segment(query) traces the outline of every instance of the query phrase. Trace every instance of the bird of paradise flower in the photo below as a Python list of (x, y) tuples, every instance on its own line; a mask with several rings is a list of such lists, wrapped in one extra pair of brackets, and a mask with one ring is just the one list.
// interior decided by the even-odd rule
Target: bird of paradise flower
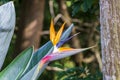
[[(52, 21), (51, 19), (50, 30), (50, 40), (52, 43), (54, 47), (51, 53), (47, 54), (45, 55), (47, 56), (45, 56), (41, 59), (35, 72), (32, 78), (32, 80), (36, 80), (36, 78), (38, 78), (44, 70), (49, 63), (49, 62), (60, 59), (73, 55), (77, 54), (78, 53), (92, 48), (96, 46), (94, 46), (90, 47), (81, 49), (77, 49), (66, 47), (61, 47), (64, 43), (72, 38), (78, 34), (79, 34), (79, 33), (72, 35), (74, 36), (68, 37), (71, 32), (71, 30), (66, 31), (68, 32), (68, 36), (67, 34), (66, 37), (61, 36), (65, 34), (62, 34), (65, 24), (64, 22), (58, 32), (55, 32), (54, 25), (53, 19)], [(69, 29), (72, 29), (73, 28), (73, 24), (72, 24)]]

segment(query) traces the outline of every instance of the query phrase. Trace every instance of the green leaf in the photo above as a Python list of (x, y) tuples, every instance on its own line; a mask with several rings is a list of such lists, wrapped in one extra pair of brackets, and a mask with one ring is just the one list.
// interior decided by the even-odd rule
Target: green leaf
[(23, 76), (19, 79), (21, 80), (32, 80), (33, 74), (34, 74), (36, 69), (38, 65), (39, 64), (36, 65), (28, 72)]
[[(50, 41), (48, 42), (40, 48), (34, 53), (32, 58), (29, 64), (28, 63), (28, 67), (23, 74), (24, 75), (28, 72), (36, 65), (37, 65), (40, 60), (48, 53), (51, 53), (49, 51), (51, 50), (52, 52), (53, 47), (52, 49), (53, 46), (51, 42)], [(33, 74), (32, 72), (31, 74)]]
[(33, 67), (30, 71), (21, 78), (21, 80), (37, 80), (37, 79), (41, 74), (44, 70), (48, 64), (49, 63), (44, 64), (42, 68), (39, 70), (39, 67), (40, 63), (39, 63)]
[(0, 74), (0, 80), (18, 80), (18, 77), (21, 76), (21, 75), (24, 71), (27, 66), (27, 65), (29, 62), (31, 58), (33, 51), (33, 47), (31, 47), (25, 50), (21, 53), (19, 54), (21, 55), (19, 55), (5, 68)]
[(2, 66), (7, 53), (11, 39), (14, 31), (15, 25), (15, 11), (14, 6), (12, 1), (9, 2), (1, 6), (0, 7), (0, 69)]
[(81, 5), (81, 7), (83, 11), (83, 12), (87, 12), (89, 8), (90, 10), (91, 6), (92, 8), (93, 0), (84, 0), (84, 1)]
[(78, 14), (78, 12), (80, 9), (82, 2), (81, 1), (77, 1), (73, 4), (72, 9), (73, 7), (72, 16), (74, 16), (77, 12)]

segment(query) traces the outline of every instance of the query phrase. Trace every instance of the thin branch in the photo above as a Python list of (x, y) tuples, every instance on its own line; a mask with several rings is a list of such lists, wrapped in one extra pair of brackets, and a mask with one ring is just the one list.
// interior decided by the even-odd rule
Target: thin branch
[(60, 71), (64, 71), (66, 70), (56, 67), (47, 66), (46, 69), (50, 71), (57, 71), (55, 72)]
[(53, 5), (53, 0), (49, 0), (49, 4), (51, 16), (54, 18), (55, 17)]
[(44, 36), (42, 35), (48, 35), (49, 33), (49, 31), (47, 29), (46, 31), (42, 31), (40, 35)]
[(85, 63), (90, 63), (96, 59), (94, 55), (91, 56), (87, 58), (84, 58), (83, 61)]

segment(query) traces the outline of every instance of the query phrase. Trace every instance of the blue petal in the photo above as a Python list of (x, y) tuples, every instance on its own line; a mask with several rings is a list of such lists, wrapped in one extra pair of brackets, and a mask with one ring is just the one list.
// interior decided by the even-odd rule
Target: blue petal
[(71, 24), (69, 28), (62, 34), (60, 41), (63, 41), (67, 39), (72, 31), (72, 30), (74, 26), (74, 24)]
[(64, 40), (65, 41), (62, 40), (56, 45), (58, 48), (64, 44), (66, 42), (72, 38), (80, 33), (81, 32), (74, 34), (74, 35)]

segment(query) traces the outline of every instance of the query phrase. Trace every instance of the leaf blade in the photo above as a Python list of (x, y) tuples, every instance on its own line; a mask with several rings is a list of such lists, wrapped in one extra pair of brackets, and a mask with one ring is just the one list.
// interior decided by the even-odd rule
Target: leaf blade
[(15, 23), (15, 11), (14, 6), (12, 1), (9, 2), (1, 6), (0, 7), (0, 69), (2, 66), (7, 53), (10, 42), (14, 31)]
[(25, 50), (12, 61), (0, 74), (0, 80), (16, 80), (22, 73), (26, 67), (28, 63), (31, 58), (33, 51), (33, 47), (31, 47)]

